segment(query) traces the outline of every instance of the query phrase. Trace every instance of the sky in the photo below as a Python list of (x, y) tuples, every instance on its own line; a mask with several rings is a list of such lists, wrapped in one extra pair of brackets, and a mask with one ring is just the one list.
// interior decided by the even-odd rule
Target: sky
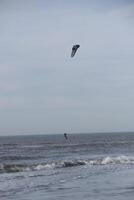
[[(125, 131), (134, 131), (134, 125), (133, 121), (134, 117), (134, 0), (67, 0), (4, 0), (0, 0), (0, 94), (0, 135), (39, 134), (64, 133), (79, 133)], [(74, 44), (81, 44), (74, 58), (70, 57), (71, 53), (71, 49)]]

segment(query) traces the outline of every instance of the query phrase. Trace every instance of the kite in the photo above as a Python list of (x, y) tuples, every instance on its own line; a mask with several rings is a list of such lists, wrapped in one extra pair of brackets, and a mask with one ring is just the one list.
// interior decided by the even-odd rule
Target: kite
[(71, 57), (74, 57), (75, 54), (77, 50), (77, 49), (81, 46), (77, 44), (72, 47)]

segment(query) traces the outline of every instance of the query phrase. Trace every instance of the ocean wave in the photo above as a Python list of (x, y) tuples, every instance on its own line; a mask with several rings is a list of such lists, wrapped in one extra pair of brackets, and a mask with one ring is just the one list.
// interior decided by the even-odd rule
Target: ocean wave
[(32, 156), (28, 156), (18, 155), (19, 156), (15, 155), (17, 156), (13, 155), (9, 155), (7, 156), (0, 156), (0, 162), (2, 160), (6, 161), (9, 160), (7, 161), (11, 160), (9, 161), (18, 160), (29, 160), (33, 158)]
[(70, 167), (74, 167), (84, 165), (94, 166), (95, 165), (107, 165), (114, 164), (112, 165), (119, 164), (134, 164), (134, 157), (124, 156), (120, 156), (114, 157), (106, 156), (108, 157), (98, 158), (84, 160), (80, 159), (71, 160), (67, 160), (60, 162), (54, 163), (41, 163), (29, 165), (17, 164), (0, 164), (0, 173), (9, 173), (18, 172), (35, 171), (39, 171), (48, 169), (63, 168)]
[(20, 172), (33, 171), (37, 171), (44, 170), (50, 168), (48, 169), (55, 167), (55, 164), (37, 164), (31, 165), (15, 164), (0, 164), (0, 173), (7, 173)]

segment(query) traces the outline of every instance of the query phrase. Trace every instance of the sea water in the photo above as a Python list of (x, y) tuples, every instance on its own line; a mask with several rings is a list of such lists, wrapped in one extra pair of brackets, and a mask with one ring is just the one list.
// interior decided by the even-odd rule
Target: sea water
[(96, 133), (92, 134), (68, 134), (68, 140), (62, 134), (56, 135), (43, 135), (0, 137), (0, 200), (61, 200), (75, 200), (73, 199), (82, 200), (134, 200), (134, 133)]

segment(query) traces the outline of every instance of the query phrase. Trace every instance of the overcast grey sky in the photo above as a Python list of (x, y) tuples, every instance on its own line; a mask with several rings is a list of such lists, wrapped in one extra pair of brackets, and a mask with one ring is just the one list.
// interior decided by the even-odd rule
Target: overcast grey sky
[[(92, 132), (115, 131), (134, 131), (134, 125), (133, 121), (134, 117), (134, 0), (67, 0), (0, 0), (0, 93), (0, 135), (25, 134), (76, 132)], [(72, 45), (76, 43), (82, 45), (74, 58), (70, 58)]]

